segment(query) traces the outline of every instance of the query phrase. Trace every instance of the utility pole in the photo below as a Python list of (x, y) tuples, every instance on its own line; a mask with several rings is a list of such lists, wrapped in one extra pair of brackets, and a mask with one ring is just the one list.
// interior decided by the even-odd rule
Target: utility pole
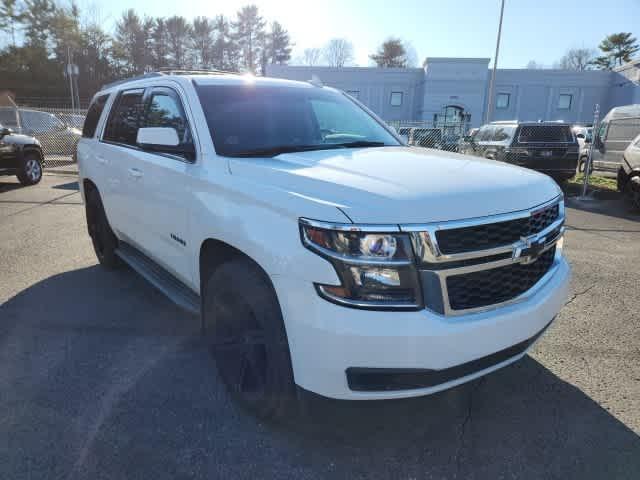
[(501, 6), (499, 24), (496, 46), (494, 59), (492, 72), (490, 80), (485, 122), (487, 123), (491, 122), (492, 114), (493, 112), (494, 98), (495, 79), (498, 61), (500, 43), (504, 9), (505, 0), (501, 0)]
[(71, 103), (72, 111), (75, 111), (75, 97), (73, 79), (72, 71), (71, 54), (71, 50), (69, 46), (67, 49), (68, 61), (66, 70), (69, 80)]

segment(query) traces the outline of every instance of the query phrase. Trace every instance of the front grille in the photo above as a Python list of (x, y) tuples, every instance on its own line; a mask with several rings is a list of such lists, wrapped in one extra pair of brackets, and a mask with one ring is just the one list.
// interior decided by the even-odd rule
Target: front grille
[(559, 218), (559, 206), (556, 204), (533, 213), (528, 217), (483, 225), (443, 230), (436, 231), (436, 237), (440, 251), (444, 254), (453, 254), (494, 248), (511, 244), (525, 237), (538, 233), (543, 230)]
[(516, 264), (464, 274), (448, 276), (446, 282), (450, 306), (454, 310), (462, 310), (483, 307), (508, 301), (517, 297), (533, 287), (547, 272), (553, 263), (555, 254), (555, 246), (542, 254), (535, 262), (528, 264)]

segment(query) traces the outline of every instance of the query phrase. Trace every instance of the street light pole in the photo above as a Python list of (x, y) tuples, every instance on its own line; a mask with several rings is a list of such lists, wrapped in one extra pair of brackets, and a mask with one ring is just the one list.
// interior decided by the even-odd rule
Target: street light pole
[(490, 80), (487, 105), (486, 112), (486, 123), (491, 122), (492, 113), (493, 113), (494, 98), (495, 79), (498, 60), (501, 37), (501, 34), (503, 18), (505, 0), (501, 0), (501, 6), (499, 24), (495, 53), (492, 72)]

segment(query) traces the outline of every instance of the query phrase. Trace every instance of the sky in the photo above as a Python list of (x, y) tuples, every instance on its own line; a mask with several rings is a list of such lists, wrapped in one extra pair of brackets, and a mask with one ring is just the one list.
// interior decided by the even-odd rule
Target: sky
[[(304, 48), (321, 47), (331, 37), (345, 37), (354, 44), (357, 65), (364, 66), (371, 64), (368, 57), (384, 39), (390, 36), (397, 36), (410, 43), (415, 49), (420, 63), (426, 57), (481, 57), (492, 58), (494, 54), (501, 0), (403, 0), (395, 2), (380, 0), (325, 0), (312, 2), (291, 0), (226, 0), (222, 2), (211, 1), (139, 0), (132, 2), (125, 0), (79, 0), (81, 6), (96, 6), (105, 26), (112, 25), (124, 9), (133, 7), (141, 14), (160, 16), (182, 15), (186, 17), (224, 15), (232, 17), (239, 8), (249, 3), (255, 3), (266, 21), (278, 20), (290, 33), (295, 45), (294, 56), (300, 54)], [(607, 34), (624, 31), (631, 32), (640, 40), (640, 0), (505, 0), (505, 7), (502, 40), (498, 64), (502, 68), (523, 68), (531, 60), (549, 66), (559, 59), (568, 47), (595, 47)]]

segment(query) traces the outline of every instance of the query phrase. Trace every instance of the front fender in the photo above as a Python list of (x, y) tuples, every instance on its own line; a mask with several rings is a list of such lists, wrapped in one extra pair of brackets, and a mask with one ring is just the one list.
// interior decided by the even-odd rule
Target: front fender
[(239, 250), (251, 258), (270, 275), (287, 275), (305, 281), (329, 283), (337, 283), (338, 279), (335, 271), (329, 262), (311, 252), (302, 245), (298, 223), (300, 216), (333, 222), (349, 223), (349, 219), (335, 206), (309, 199), (266, 185), (225, 174), (228, 184), (212, 184), (202, 181), (194, 191), (190, 222), (194, 252), (192, 256), (193, 288), (197, 291), (200, 285), (199, 251), (203, 243), (209, 239), (221, 241)]

